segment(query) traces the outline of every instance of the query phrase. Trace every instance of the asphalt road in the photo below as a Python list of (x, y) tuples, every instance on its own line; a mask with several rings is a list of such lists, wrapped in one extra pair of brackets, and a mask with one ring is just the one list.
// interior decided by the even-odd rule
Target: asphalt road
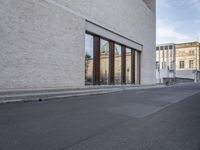
[(164, 88), (141, 90), (132, 90), (109, 94), (78, 97), (62, 99), (51, 101), (20, 103), (16, 103), (0, 105), (0, 150), (200, 150), (200, 84), (188, 84)]

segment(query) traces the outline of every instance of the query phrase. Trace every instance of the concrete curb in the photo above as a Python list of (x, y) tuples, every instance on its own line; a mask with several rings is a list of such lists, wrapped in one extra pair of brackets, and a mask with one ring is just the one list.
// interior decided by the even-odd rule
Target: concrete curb
[(73, 90), (67, 91), (69, 90), (62, 91), (64, 90), (59, 91), (59, 90), (48, 92), (43, 91), (41, 92), (37, 91), (33, 91), (33, 93), (18, 93), (14, 92), (13, 94), (9, 92), (5, 92), (9, 94), (0, 94), (0, 104), (12, 103), (21, 102), (27, 102), (40, 101), (44, 101), (56, 99), (60, 99), (74, 97), (86, 96), (93, 95), (98, 95), (112, 93), (123, 91), (134, 90), (150, 89), (159, 88), (163, 88), (167, 86), (161, 85), (156, 85), (152, 86), (152, 85), (150, 86), (139, 86), (135, 87), (131, 86), (124, 87), (120, 87), (106, 88), (108, 89), (103, 88), (93, 89), (77, 90), (71, 91)]

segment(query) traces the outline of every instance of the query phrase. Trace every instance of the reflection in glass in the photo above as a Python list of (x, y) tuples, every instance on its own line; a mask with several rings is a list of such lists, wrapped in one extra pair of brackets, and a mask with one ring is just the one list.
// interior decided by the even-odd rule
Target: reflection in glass
[(140, 52), (136, 51), (135, 54), (135, 68), (136, 66), (135, 71), (135, 82), (136, 84), (140, 84)]
[(115, 84), (121, 84), (121, 46), (117, 44), (115, 44), (115, 59), (114, 57), (115, 61), (114, 59), (115, 63), (115, 76), (114, 74), (115, 78)]
[(85, 56), (85, 84), (88, 85), (92, 85), (93, 83), (93, 57), (94, 59), (93, 54), (93, 36), (88, 34), (86, 34), (85, 37), (85, 53), (86, 51)]
[(109, 74), (109, 42), (105, 40), (101, 39), (100, 44), (101, 48), (100, 46), (100, 83), (101, 85), (105, 85), (108, 84)]
[(126, 48), (126, 84), (131, 84), (131, 68), (132, 70), (131, 65), (131, 49), (130, 48)]

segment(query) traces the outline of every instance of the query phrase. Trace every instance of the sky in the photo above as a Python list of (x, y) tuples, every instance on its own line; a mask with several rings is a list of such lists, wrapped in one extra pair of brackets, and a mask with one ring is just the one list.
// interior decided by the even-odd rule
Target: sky
[(198, 41), (199, 38), (200, 40), (200, 0), (157, 0), (157, 44), (170, 43), (180, 43), (185, 42)]

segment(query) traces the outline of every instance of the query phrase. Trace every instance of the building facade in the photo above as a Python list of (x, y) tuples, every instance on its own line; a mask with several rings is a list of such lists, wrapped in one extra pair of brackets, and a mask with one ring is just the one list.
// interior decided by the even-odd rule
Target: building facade
[(28, 0), (0, 0), (0, 35), (1, 33), (0, 46), (1, 51), (0, 58), (0, 89), (18, 89), (51, 88), (72, 88), (81, 87), (87, 85), (129, 84), (153, 84), (156, 82), (154, 69), (155, 69), (154, 61), (155, 59), (156, 19), (155, 0), (129, 0), (125, 1), (121, 0), (117, 1), (113, 0)]
[(156, 49), (156, 73), (157, 83), (163, 83), (163, 79), (166, 78), (175, 78), (176, 74), (176, 51), (175, 44), (171, 43), (169, 44), (162, 44), (157, 46)]
[[(173, 62), (175, 62), (173, 70), (176, 70), (174, 71), (170, 71), (171, 69), (170, 70), (171, 67), (168, 60), (170, 59), (168, 54), (166, 54), (163, 52), (164, 53), (160, 55), (159, 54), (160, 50), (165, 49), (165, 45), (159, 45), (157, 46), (156, 57), (157, 58), (156, 62), (162, 64), (164, 61), (164, 66), (160, 66), (161, 69), (160, 74), (160, 78), (157, 73), (157, 83), (159, 78), (160, 79), (162, 83), (163, 78), (172, 78), (172, 76), (168, 76), (168, 72), (174, 72), (174, 77), (178, 78), (189, 79), (195, 80), (198, 81), (200, 80), (200, 72), (199, 74), (200, 66), (200, 46), (199, 42), (189, 42), (187, 43), (173, 44), (174, 46)], [(166, 66), (168, 67), (169, 65), (169, 69), (167, 69), (166, 68)], [(163, 69), (165, 69), (165, 70), (163, 74)], [(163, 54), (164, 56), (165, 57), (163, 60)], [(158, 69), (157, 68), (157, 72), (158, 74)]]
[(200, 46), (199, 42), (192, 42), (188, 43), (176, 44), (176, 53), (177, 57), (176, 58), (177, 72), (177, 76), (181, 76), (180, 77), (193, 79), (198, 81), (200, 80), (199, 76), (200, 64)]

